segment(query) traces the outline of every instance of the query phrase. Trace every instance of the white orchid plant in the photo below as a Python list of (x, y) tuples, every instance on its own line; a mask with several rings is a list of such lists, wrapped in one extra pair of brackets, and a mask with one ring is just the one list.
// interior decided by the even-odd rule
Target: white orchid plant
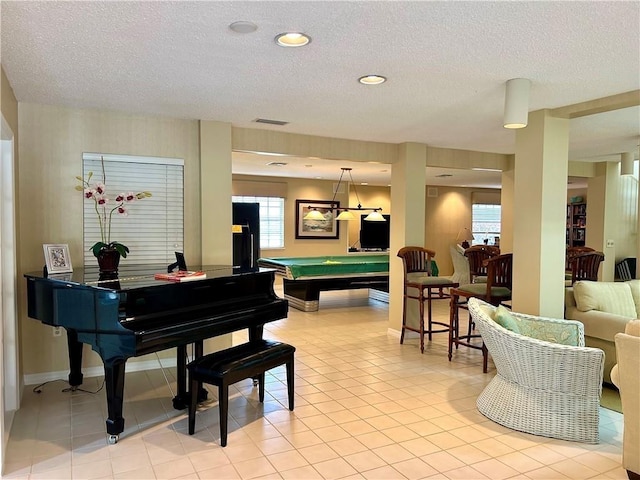
[(76, 179), (82, 183), (76, 186), (76, 190), (83, 192), (85, 199), (93, 201), (99, 223), (101, 236), (101, 241), (96, 242), (91, 248), (93, 253), (96, 258), (102, 249), (115, 249), (125, 259), (129, 252), (129, 248), (123, 244), (116, 241), (111, 242), (111, 223), (114, 212), (122, 216), (128, 216), (128, 210), (131, 203), (144, 198), (153, 196), (150, 192), (146, 191), (136, 193), (132, 192), (117, 194), (112, 202), (107, 194), (106, 177), (103, 158), (102, 160), (102, 182), (98, 181), (91, 183), (93, 176), (93, 172), (89, 172), (86, 181), (83, 177), (77, 176)]

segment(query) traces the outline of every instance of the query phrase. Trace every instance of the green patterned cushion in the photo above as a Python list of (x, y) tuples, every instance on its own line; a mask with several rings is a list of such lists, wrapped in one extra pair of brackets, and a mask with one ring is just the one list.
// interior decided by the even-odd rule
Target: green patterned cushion
[(523, 319), (519, 322), (521, 334), (540, 340), (563, 345), (578, 346), (579, 344), (578, 339), (579, 331), (576, 325), (566, 323), (561, 320), (556, 322), (542, 321), (538, 321), (534, 319)]
[(506, 329), (511, 331), (515, 333), (520, 333), (519, 322), (504, 306), (501, 305), (496, 308), (494, 315), (494, 321)]

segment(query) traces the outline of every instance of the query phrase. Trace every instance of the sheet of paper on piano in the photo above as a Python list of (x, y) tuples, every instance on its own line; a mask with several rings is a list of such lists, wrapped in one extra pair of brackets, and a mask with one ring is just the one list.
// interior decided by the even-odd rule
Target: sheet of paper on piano
[(155, 279), (160, 280), (164, 280), (174, 282), (181, 282), (199, 280), (205, 279), (207, 276), (205, 272), (201, 271), (176, 271), (178, 272), (164, 273), (156, 273), (154, 276)]

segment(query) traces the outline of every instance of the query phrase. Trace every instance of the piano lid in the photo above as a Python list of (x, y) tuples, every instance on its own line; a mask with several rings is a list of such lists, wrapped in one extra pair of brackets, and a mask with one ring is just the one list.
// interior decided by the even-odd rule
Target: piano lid
[[(166, 273), (167, 265), (159, 264), (157, 265), (121, 265), (116, 278), (101, 279), (98, 267), (74, 268), (73, 272), (45, 275), (41, 272), (30, 272), (23, 275), (29, 279), (46, 279), (50, 281), (59, 281), (66, 284), (84, 285), (112, 290), (124, 291), (170, 283), (164, 280), (158, 280), (153, 277), (157, 273)], [(267, 274), (275, 270), (267, 268), (244, 268), (228, 265), (190, 265), (190, 270), (199, 270), (206, 273), (206, 278), (200, 281), (261, 273)]]

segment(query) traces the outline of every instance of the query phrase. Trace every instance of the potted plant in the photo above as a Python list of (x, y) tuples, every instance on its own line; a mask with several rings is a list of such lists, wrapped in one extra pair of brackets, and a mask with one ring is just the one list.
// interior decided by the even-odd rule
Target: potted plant
[(86, 180), (78, 175), (76, 179), (82, 183), (76, 186), (76, 190), (83, 192), (85, 199), (93, 201), (100, 229), (101, 239), (90, 248), (97, 259), (101, 273), (115, 273), (118, 269), (120, 257), (126, 258), (130, 248), (120, 242), (111, 240), (111, 224), (114, 213), (127, 217), (129, 206), (134, 201), (153, 196), (149, 191), (137, 192), (118, 193), (112, 201), (107, 195), (106, 176), (103, 157), (101, 158), (102, 168), (102, 181), (91, 182), (94, 172), (89, 172)]

